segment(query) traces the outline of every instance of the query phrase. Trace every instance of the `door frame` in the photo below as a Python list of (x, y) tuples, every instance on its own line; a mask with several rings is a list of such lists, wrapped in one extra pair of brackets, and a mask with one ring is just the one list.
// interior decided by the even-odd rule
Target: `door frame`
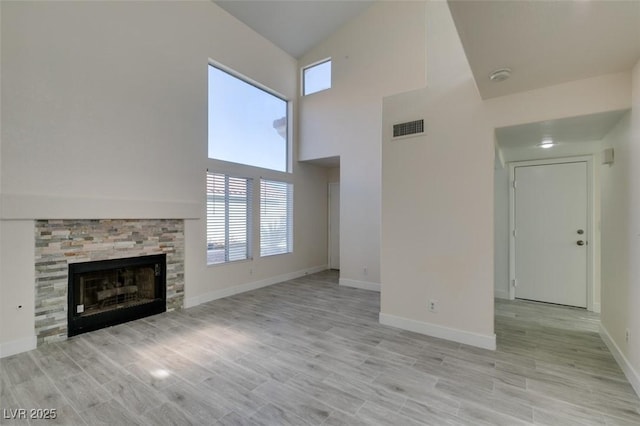
[(587, 310), (599, 312), (595, 305), (595, 287), (594, 282), (595, 272), (594, 268), (596, 264), (595, 254), (600, 251), (595, 249), (595, 245), (599, 243), (599, 239), (593, 238), (596, 234), (594, 225), (596, 208), (594, 162), (594, 155), (579, 156), (525, 161), (517, 161), (508, 163), (509, 167), (509, 299), (514, 300), (516, 295), (515, 286), (516, 273), (515, 268), (516, 263), (515, 258), (515, 238), (514, 234), (515, 226), (515, 190), (514, 183), (516, 167), (560, 164), (567, 163), (585, 162), (587, 169), (587, 228), (586, 232), (587, 246)]
[[(328, 238), (327, 243), (328, 257), (327, 257), (329, 269), (332, 269), (333, 264), (332, 241), (332, 230), (334, 225), (331, 220), (331, 213), (333, 206), (332, 189), (334, 192), (337, 186), (338, 193), (340, 196), (340, 181), (336, 182), (328, 182), (328, 208), (327, 212), (328, 218), (328, 226), (327, 230), (328, 232), (327, 236)], [(340, 245), (340, 231), (338, 234), (338, 248)]]

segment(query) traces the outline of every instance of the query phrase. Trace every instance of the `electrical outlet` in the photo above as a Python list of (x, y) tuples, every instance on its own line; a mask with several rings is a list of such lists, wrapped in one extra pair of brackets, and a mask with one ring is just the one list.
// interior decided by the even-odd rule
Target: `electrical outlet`
[(430, 299), (428, 302), (428, 309), (430, 312), (437, 313), (438, 311), (438, 301), (433, 299)]
[(625, 332), (625, 340), (628, 344), (629, 343), (630, 333), (629, 329), (626, 329)]

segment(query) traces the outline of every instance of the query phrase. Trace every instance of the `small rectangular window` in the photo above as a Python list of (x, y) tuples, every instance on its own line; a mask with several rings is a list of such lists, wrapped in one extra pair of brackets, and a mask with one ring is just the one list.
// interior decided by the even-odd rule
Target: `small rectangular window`
[(293, 238), (293, 185), (290, 183), (274, 181), (262, 179), (260, 190), (260, 256), (268, 256), (292, 252)]
[(303, 95), (308, 95), (331, 88), (331, 59), (303, 68)]
[(247, 259), (251, 258), (252, 185), (252, 180), (248, 178), (239, 178), (221, 174), (207, 172), (207, 264), (217, 264)]

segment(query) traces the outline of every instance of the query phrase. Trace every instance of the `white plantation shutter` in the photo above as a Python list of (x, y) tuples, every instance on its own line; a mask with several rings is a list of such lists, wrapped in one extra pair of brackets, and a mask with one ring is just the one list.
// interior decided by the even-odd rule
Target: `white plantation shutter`
[(289, 183), (261, 179), (260, 194), (260, 256), (267, 256), (292, 252), (293, 238), (293, 185)]
[(214, 264), (249, 259), (251, 255), (252, 186), (251, 179), (231, 177), (227, 175), (207, 172), (207, 264)]

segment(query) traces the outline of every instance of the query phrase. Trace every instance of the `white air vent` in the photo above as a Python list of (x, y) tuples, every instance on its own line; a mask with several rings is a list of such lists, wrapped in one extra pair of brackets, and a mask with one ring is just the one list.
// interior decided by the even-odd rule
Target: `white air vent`
[(393, 138), (397, 138), (409, 136), (418, 135), (424, 134), (424, 118), (419, 120), (409, 122), (401, 123), (393, 125)]

